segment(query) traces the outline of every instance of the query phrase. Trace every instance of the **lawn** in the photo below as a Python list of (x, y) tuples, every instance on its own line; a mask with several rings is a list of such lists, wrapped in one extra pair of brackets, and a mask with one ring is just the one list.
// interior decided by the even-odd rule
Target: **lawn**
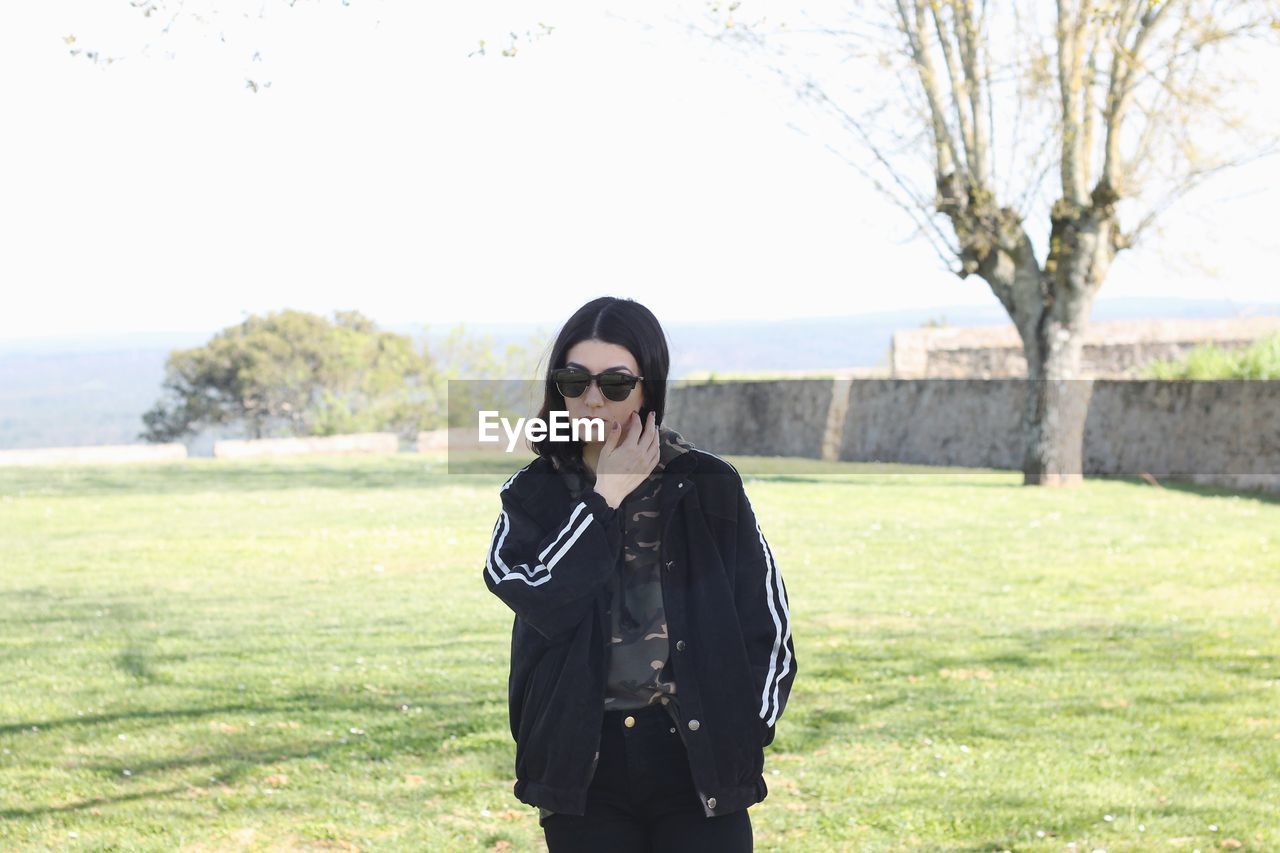
[[(511, 612), (487, 591), (480, 574), (505, 474), (448, 474), (438, 454), (385, 457), (0, 469), (0, 849), (134, 850), (537, 850), (543, 847), (534, 809), (515, 800), (505, 693)], [(1280, 850), (1280, 500), (1209, 489), (1095, 479), (1071, 491), (1024, 488), (1017, 473), (841, 465), (820, 477), (808, 461), (747, 478), (747, 488), (787, 583), (800, 673), (765, 763), (769, 797), (751, 810), (758, 850)]]

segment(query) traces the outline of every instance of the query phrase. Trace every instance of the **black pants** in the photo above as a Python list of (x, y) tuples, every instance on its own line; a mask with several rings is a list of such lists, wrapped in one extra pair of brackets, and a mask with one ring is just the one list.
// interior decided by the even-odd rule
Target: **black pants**
[[(753, 848), (752, 829), (747, 809), (716, 817), (706, 816), (692, 780), (686, 749), (666, 708), (655, 705), (637, 711), (605, 711), (598, 764), (589, 789), (585, 815), (549, 814), (541, 823), (550, 853), (572, 853), (576, 851), (636, 853), (693, 851), (697, 853), (750, 853)], [(624, 725), (628, 716), (635, 718), (634, 726)]]

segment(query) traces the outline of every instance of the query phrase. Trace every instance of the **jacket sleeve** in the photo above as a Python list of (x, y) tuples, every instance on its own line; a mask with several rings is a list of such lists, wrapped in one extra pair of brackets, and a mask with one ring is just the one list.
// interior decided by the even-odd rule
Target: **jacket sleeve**
[(784, 711), (797, 670), (786, 586), (769, 546), (761, 530), (749, 499), (739, 479), (737, 532), (738, 532), (735, 596), (740, 623), (755, 681), (756, 711), (761, 721), (763, 744), (767, 746), (774, 738), (776, 722)]
[(484, 577), (488, 588), (539, 633), (551, 640), (575, 627), (592, 612), (594, 595), (615, 573), (621, 542), (621, 527), (617, 512), (595, 490), (587, 491), (565, 516), (548, 530), (541, 528), (525, 510), (510, 487), (523, 472), (517, 472), (501, 489), (501, 510), (493, 531), (484, 568)]

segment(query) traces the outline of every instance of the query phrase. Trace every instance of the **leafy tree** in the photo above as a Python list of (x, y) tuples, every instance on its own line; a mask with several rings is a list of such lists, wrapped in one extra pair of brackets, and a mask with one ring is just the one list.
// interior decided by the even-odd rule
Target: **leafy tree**
[(539, 359), (548, 340), (548, 333), (539, 329), (522, 343), (510, 343), (500, 352), (490, 336), (468, 337), (464, 323), (449, 332), (435, 347), (436, 360), (442, 367), (438, 374), (440, 399), (448, 399), (448, 427), (474, 426), (476, 413), (482, 409), (499, 411), (507, 415), (526, 416), (536, 412), (541, 402), (542, 385), (532, 378), (537, 376)]
[(409, 440), (419, 431), (442, 422), (444, 409), (437, 369), (425, 351), (419, 352), (407, 336), (379, 330), (373, 322), (356, 311), (336, 311), (332, 322), (312, 313), (287, 310), (249, 318), (220, 332), (205, 346), (172, 352), (167, 360), (164, 397), (142, 417), (147, 429), (138, 437), (149, 442), (169, 442), (208, 426), (242, 424), (254, 439), (274, 435), (307, 436), (369, 431), (394, 431)]

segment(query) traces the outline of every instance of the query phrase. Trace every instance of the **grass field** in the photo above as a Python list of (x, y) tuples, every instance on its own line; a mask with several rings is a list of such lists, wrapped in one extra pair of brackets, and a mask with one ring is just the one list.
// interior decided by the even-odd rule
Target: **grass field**
[[(441, 457), (408, 455), (247, 463), (201, 460), (148, 467), (0, 468), (0, 848), (96, 850), (537, 850), (543, 847), (533, 808), (515, 801), (505, 694), (511, 612), (487, 591), (480, 573), (504, 475), (446, 475)], [(1090, 481), (1074, 491), (1023, 488), (1019, 474), (834, 466), (840, 477), (792, 473), (781, 463), (746, 484), (788, 586), (799, 675), (765, 763), (770, 796), (751, 810), (758, 850), (1280, 850), (1280, 501), (1201, 488), (1160, 488), (1128, 481)]]

